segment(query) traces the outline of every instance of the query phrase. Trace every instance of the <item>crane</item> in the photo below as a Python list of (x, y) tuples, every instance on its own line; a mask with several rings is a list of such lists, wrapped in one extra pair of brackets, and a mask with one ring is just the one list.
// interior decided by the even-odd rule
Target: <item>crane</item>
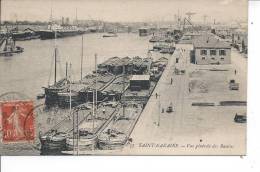
[(191, 17), (197, 13), (193, 12), (188, 12), (184, 14), (188, 15), (187, 16), (188, 18), (186, 19), (190, 21), (188, 22), (191, 22)]

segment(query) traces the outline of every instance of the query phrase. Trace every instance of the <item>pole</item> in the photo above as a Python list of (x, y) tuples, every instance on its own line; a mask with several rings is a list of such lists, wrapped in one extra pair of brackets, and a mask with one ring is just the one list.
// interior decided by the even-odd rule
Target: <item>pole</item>
[(93, 96), (93, 100), (92, 103), (93, 101), (92, 108), (92, 123), (93, 121), (92, 126), (92, 131), (94, 134), (95, 120), (95, 111), (94, 107), (95, 109), (94, 101), (95, 103), (94, 99), (95, 95), (94, 92), (94, 88), (93, 90), (93, 94), (92, 92)]
[[(125, 88), (125, 72), (126, 74), (125, 69), (125, 63), (123, 66), (123, 88), (121, 97), (123, 95)], [(124, 100), (122, 101), (123, 105), (123, 118), (125, 115), (125, 104)], [(122, 97), (121, 98), (122, 100)]]
[[(70, 63), (69, 78), (69, 96), (70, 94), (69, 99), (69, 109), (71, 115), (72, 109), (71, 94), (71, 72), (72, 64)], [(74, 114), (73, 112), (73, 156), (74, 154), (74, 149), (75, 145), (74, 141), (75, 137), (75, 129), (74, 131), (75, 127), (75, 121), (74, 117), (75, 119)]]
[(66, 81), (68, 78), (68, 62), (66, 62)]
[[(54, 82), (56, 85), (57, 71), (57, 45), (56, 38), (57, 40), (57, 35), (56, 28), (54, 33), (55, 35), (54, 45), (55, 51), (54, 49), (55, 57), (55, 71), (54, 78)], [(51, 19), (52, 17), (52, 8), (51, 10)]]
[(52, 26), (53, 19), (52, 8), (51, 6), (51, 9), (50, 20)]
[(77, 11), (77, 7), (76, 9), (76, 24), (78, 27), (78, 20)]
[(97, 60), (97, 54), (95, 54), (95, 71), (94, 69), (95, 73), (95, 88), (93, 90), (93, 113), (92, 111), (93, 115), (92, 117), (93, 121), (93, 134), (94, 132), (95, 123), (95, 119), (96, 113), (95, 115), (96, 110), (95, 112), (96, 108), (95, 110), (96, 106), (96, 98), (97, 94), (96, 90), (97, 82), (97, 66), (96, 68), (97, 64), (96, 66)]
[(55, 55), (54, 59), (55, 63), (54, 61), (55, 65), (55, 66), (54, 73), (55, 71), (54, 76), (54, 84), (56, 84), (57, 72), (57, 49), (55, 46), (55, 52), (54, 50)]
[[(95, 71), (96, 75), (95, 82), (95, 107), (97, 110), (97, 54), (95, 54)], [(96, 115), (97, 115), (97, 114), (96, 113)]]
[(78, 111), (77, 112), (77, 125), (76, 123), (77, 127), (77, 155), (79, 155), (79, 124)]
[(83, 63), (83, 34), (82, 36), (82, 41), (81, 54), (81, 79), (82, 81), (82, 77)]

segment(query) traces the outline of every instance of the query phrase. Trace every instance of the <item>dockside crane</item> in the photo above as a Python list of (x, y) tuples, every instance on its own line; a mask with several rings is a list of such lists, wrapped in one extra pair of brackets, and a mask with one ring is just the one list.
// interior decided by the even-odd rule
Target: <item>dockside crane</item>
[(193, 30), (197, 32), (198, 33), (199, 32), (198, 29), (196, 29), (191, 20), (192, 20), (192, 16), (196, 14), (197, 13), (192, 12), (188, 12), (186, 13), (187, 17), (184, 17), (183, 24), (183, 28), (182, 28), (184, 32), (186, 28), (187, 30), (186, 26), (190, 26), (192, 29)]
[(184, 14), (188, 15), (187, 16), (187, 20), (191, 22), (191, 20), (192, 16), (196, 14), (195, 12), (188, 12)]

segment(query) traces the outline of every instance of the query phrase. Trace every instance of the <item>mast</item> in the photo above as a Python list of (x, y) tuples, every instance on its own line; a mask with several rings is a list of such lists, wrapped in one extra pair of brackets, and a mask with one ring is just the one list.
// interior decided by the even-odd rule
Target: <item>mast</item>
[(54, 72), (54, 84), (56, 84), (57, 78), (57, 48), (55, 45), (54, 57), (54, 61), (55, 65), (54, 63), (55, 67), (54, 65), (55, 70), (54, 68), (55, 71)]
[(81, 54), (81, 79), (82, 81), (82, 77), (83, 63), (83, 34), (82, 36), (82, 41)]
[[(125, 69), (125, 64), (123, 64), (123, 88), (121, 97), (123, 95), (125, 88), (125, 72), (126, 74)], [(125, 115), (125, 105), (124, 101), (122, 101), (123, 107), (123, 118)], [(122, 97), (121, 98), (122, 100)]]
[(93, 102), (92, 107), (92, 123), (93, 121), (92, 126), (92, 131), (94, 134), (95, 120), (95, 111), (94, 107), (95, 109), (94, 101), (95, 93), (94, 95), (94, 90), (93, 88), (93, 94), (92, 92), (93, 96), (92, 104)]
[[(54, 58), (55, 68), (55, 70), (54, 73), (55, 71), (54, 76), (54, 84), (56, 84), (57, 78), (57, 41), (56, 43), (57, 39), (56, 41), (57, 37), (57, 33), (55, 28), (54, 34), (55, 34), (54, 44), (55, 50), (54, 51), (55, 55), (54, 53), (55, 57)], [(52, 19), (52, 8), (51, 10), (51, 21)]]
[(76, 24), (78, 27), (78, 20), (77, 11), (77, 7), (76, 9)]
[[(95, 109), (97, 109), (97, 54), (95, 54), (95, 71), (96, 75), (95, 82)], [(96, 115), (97, 115), (97, 114), (96, 113)]]
[[(75, 146), (75, 141), (74, 143), (75, 137), (75, 114), (73, 113), (72, 112), (72, 106), (71, 91), (71, 71), (72, 65), (70, 62), (69, 73), (69, 114), (70, 114), (72, 113), (73, 117), (72, 115), (73, 121), (73, 154), (74, 156)], [(66, 64), (67, 66), (67, 63)]]
[(79, 116), (78, 111), (77, 109), (77, 113), (76, 124), (77, 133), (76, 137), (77, 141), (76, 139), (77, 143), (77, 155), (79, 155), (79, 121), (78, 114)]
[(94, 69), (95, 75), (95, 88), (93, 90), (93, 111), (92, 115), (93, 121), (93, 127), (92, 129), (94, 134), (95, 121), (96, 113), (96, 105), (97, 91), (96, 87), (97, 85), (97, 54), (95, 54), (95, 71)]
[(68, 78), (68, 62), (66, 62), (66, 81)]
[(16, 30), (15, 28), (16, 32), (18, 32), (18, 26), (17, 17), (16, 20), (16, 24), (15, 22), (16, 26)]
[(52, 6), (51, 4), (51, 9), (49, 21), (48, 30), (52, 30), (53, 28), (52, 29), (53, 23), (53, 13)]
[(53, 19), (52, 6), (51, 8), (50, 21), (51, 25), (53, 23)]

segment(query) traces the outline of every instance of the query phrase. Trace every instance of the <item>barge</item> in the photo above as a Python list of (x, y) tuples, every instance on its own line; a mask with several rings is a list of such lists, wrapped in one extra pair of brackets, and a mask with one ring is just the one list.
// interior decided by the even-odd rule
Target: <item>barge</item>
[(142, 105), (135, 103), (137, 104), (132, 104), (124, 105), (125, 107), (124, 108), (126, 109), (121, 108), (119, 112), (114, 116), (114, 118), (104, 130), (102, 131), (98, 137), (98, 148), (102, 150), (108, 150), (121, 148), (127, 143), (129, 139), (128, 139), (138, 119), (141, 114), (143, 107)]
[(55, 154), (61, 154), (62, 151), (69, 151), (74, 150), (75, 147), (78, 146), (80, 150), (86, 150), (91, 149), (96, 146), (97, 140), (97, 134), (109, 121), (116, 112), (117, 108), (104, 104), (100, 104), (98, 109), (96, 110), (94, 116), (92, 110), (89, 104), (84, 104), (74, 109), (72, 113), (69, 114), (67, 118), (66, 118), (51, 129), (45, 133), (39, 136), (40, 141), (41, 145), (41, 154), (51, 154), (55, 152)]
[[(61, 122), (40, 137), (42, 154), (49, 154), (53, 152), (57, 154), (66, 152), (66, 154), (74, 154), (76, 150), (87, 151), (95, 149), (106, 150), (117, 149), (121, 148), (128, 143), (130, 135), (136, 124), (158, 81), (167, 64), (168, 59), (164, 58), (161, 58), (154, 62), (146, 59), (135, 58), (131, 59), (126, 58), (123, 60), (132, 65), (127, 74), (126, 66), (123, 67), (123, 73), (120, 74), (119, 58), (112, 58), (111, 60), (118, 62), (114, 66), (107, 61), (100, 66), (102, 69), (113, 71), (119, 75), (108, 74), (115, 78), (110, 82), (106, 82), (99, 94), (102, 95), (102, 99), (98, 99), (98, 89), (95, 89), (95, 95), (93, 95), (94, 91), (91, 87), (86, 88), (89, 92), (87, 102), (74, 107), (72, 112)], [(146, 66), (150, 68), (143, 71), (142, 67), (137, 72), (142, 74), (132, 75), (136, 66)], [(158, 79), (153, 79), (151, 71), (152, 68), (156, 68), (160, 71), (157, 75)], [(115, 66), (119, 67), (115, 70), (111, 70)], [(94, 75), (88, 79), (97, 78)], [(72, 95), (69, 95), (70, 99), (72, 102)], [(73, 84), (84, 84), (82, 79), (81, 83)], [(99, 75), (102, 76), (106, 73), (101, 72), (103, 73)], [(86, 99), (87, 95), (84, 96)]]
[(158, 81), (162, 74), (169, 60), (162, 58), (153, 63), (150, 67), (161, 66), (160, 73), (157, 80), (151, 80), (151, 76), (149, 74), (139, 75), (133, 75), (130, 80), (129, 85), (122, 95), (120, 101), (122, 106), (118, 113), (114, 117), (112, 121), (104, 128), (98, 137), (98, 148), (102, 150), (106, 150), (123, 149), (124, 145), (131, 141), (130, 136), (142, 112), (154, 90), (156, 86)]

